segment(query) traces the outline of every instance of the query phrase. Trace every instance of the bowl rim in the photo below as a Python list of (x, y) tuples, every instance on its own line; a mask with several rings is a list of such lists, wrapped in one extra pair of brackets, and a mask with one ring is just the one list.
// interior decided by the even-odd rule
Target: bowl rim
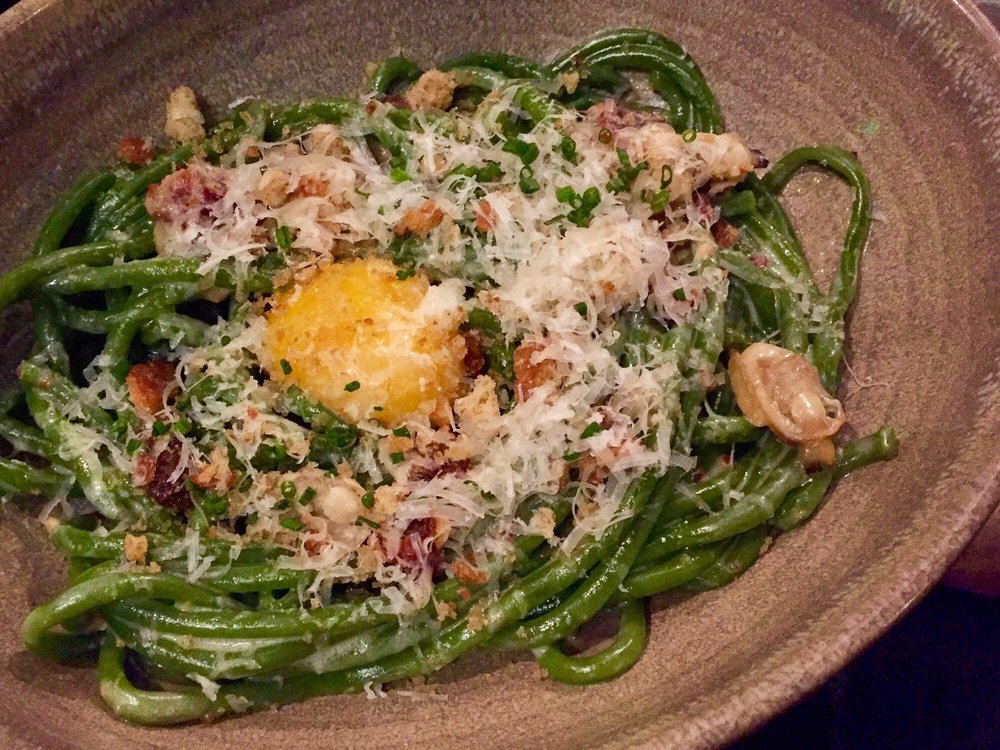
[[(980, 466), (984, 477), (981, 486), (968, 492), (964, 515), (954, 518), (933, 547), (925, 549), (922, 565), (907, 571), (890, 549), (876, 562), (895, 571), (891, 580), (879, 580), (873, 567), (850, 583), (850, 592), (861, 596), (862, 605), (840, 603), (823, 610), (793, 646), (784, 646), (793, 655), (772, 673), (763, 672), (764, 659), (749, 672), (750, 680), (722, 684), (710, 711), (687, 703), (679, 708), (686, 713), (683, 722), (677, 722), (677, 715), (655, 719), (619, 735), (612, 744), (637, 747), (712, 747), (741, 738), (783, 712), (816, 689), (889, 630), (928, 594), (1000, 503), (1000, 447)], [(975, 51), (1000, 75), (1000, 31), (973, 0), (948, 0), (941, 2), (942, 12), (966, 26), (978, 43)], [(4, 41), (43, 14), (57, 12), (68, 0), (20, 0), (0, 15), (0, 62), (4, 61)], [(95, 0), (85, 12), (90, 13), (104, 5), (114, 5), (113, 0)], [(764, 691), (767, 700), (761, 700), (760, 691)], [(826, 632), (817, 632), (822, 624)]]

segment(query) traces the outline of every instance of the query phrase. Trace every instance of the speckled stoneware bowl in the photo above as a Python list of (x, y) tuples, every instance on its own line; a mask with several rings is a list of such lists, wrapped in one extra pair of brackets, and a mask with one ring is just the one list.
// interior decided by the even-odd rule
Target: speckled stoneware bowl
[[(398, 747), (563, 748), (636, 746), (709, 747), (736, 738), (812, 689), (888, 627), (934, 583), (995, 505), (1000, 467), (1000, 293), (1000, 45), (982, 16), (968, 4), (941, 0), (890, 0), (880, 4), (813, 0), (573, 2), (391, 2), (81, 2), (31, 0), (0, 17), (0, 234), (5, 268), (23, 256), (48, 204), (80, 171), (106, 161), (122, 134), (159, 132), (165, 93), (185, 82), (218, 108), (246, 93), (282, 99), (359, 89), (365, 64), (402, 49), (424, 62), (473, 48), (496, 48), (542, 57), (600, 29), (632, 24), (661, 30), (687, 46), (716, 88), (730, 127), (772, 156), (794, 145), (829, 140), (857, 150), (874, 183), (877, 215), (851, 328), (850, 365), (843, 392), (853, 429), (865, 431), (891, 421), (904, 439), (899, 459), (842, 481), (811, 524), (778, 540), (758, 564), (734, 585), (705, 595), (664, 600), (655, 608), (650, 646), (638, 666), (618, 681), (583, 689), (544, 682), (532, 661), (484, 654), (464, 659), (409, 695), (333, 697), (213, 724), (156, 730), (123, 725), (103, 708), (92, 671), (47, 664), (25, 652), (17, 634), (23, 616), (62, 585), (62, 564), (48, 549), (38, 523), (11, 507), (0, 517), (0, 746), (18, 748)], [(845, 219), (846, 195), (840, 186), (806, 175), (795, 182), (789, 200), (811, 255), (828, 268)], [(24, 320), (6, 316), (7, 371), (16, 365)]]

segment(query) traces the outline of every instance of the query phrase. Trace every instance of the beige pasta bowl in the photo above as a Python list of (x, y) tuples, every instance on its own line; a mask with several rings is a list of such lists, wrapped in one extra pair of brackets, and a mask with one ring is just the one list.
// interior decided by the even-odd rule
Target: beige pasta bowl
[[(227, 103), (249, 93), (284, 101), (361, 89), (365, 64), (402, 50), (424, 63), (470, 49), (499, 49), (542, 58), (600, 29), (627, 26), (654, 28), (683, 43), (698, 61), (719, 97), (728, 126), (769, 155), (815, 141), (839, 143), (857, 152), (874, 185), (875, 220), (849, 333), (849, 372), (839, 395), (858, 435), (890, 422), (903, 440), (899, 458), (845, 478), (804, 528), (780, 537), (748, 573), (728, 587), (695, 596), (674, 595), (655, 602), (649, 646), (637, 666), (618, 680), (583, 689), (542, 680), (534, 661), (486, 652), (461, 659), (419, 687), (375, 701), (356, 695), (331, 697), (213, 723), (154, 729), (125, 725), (103, 707), (92, 670), (49, 664), (26, 652), (18, 632), (25, 614), (61, 587), (65, 570), (30, 512), (8, 505), (0, 513), (0, 695), (0, 746), (15, 748), (404, 747), (557, 748), (648, 746), (715, 747), (744, 734), (818, 685), (891, 625), (934, 584), (992, 511), (1000, 489), (1000, 149), (1000, 40), (972, 4), (955, 0), (898, 0), (882, 3), (753, 0), (737, 4), (644, 0), (623, 4), (588, 2), (397, 2), (195, 3), (27, 0), (0, 17), (0, 182), (5, 203), (0, 222), (5, 269), (24, 257), (48, 205), (83, 170), (107, 162), (120, 135), (160, 131), (165, 94), (185, 82), (220, 113)], [(795, 179), (787, 202), (823, 284), (829, 275), (847, 214), (847, 191), (830, 180), (808, 174)], [(6, 378), (25, 347), (26, 313), (3, 318)]]

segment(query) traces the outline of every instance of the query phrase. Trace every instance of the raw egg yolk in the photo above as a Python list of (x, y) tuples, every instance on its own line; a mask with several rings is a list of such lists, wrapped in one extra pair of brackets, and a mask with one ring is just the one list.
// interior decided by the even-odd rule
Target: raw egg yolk
[(444, 399), (449, 401), (459, 395), (464, 371), (465, 342), (458, 329), (463, 318), (460, 293), (433, 286), (421, 275), (398, 279), (398, 267), (387, 261), (373, 258), (324, 264), (307, 281), (273, 296), (271, 309), (266, 315), (265, 364), (272, 379), (299, 386), (306, 394), (352, 422), (371, 417), (386, 426), (416, 415), (430, 416)]

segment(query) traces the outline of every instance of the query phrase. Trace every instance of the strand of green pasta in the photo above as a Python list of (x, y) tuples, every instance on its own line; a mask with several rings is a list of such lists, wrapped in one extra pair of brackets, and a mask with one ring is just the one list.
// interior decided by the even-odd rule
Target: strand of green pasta
[[(428, 640), (367, 664), (316, 675), (300, 675), (272, 682), (263, 680), (223, 686), (213, 700), (192, 688), (170, 693), (140, 691), (121, 679), (121, 653), (112, 641), (105, 641), (101, 656), (102, 694), (114, 711), (127, 720), (156, 724), (172, 723), (225, 713), (234, 709), (234, 704), (247, 709), (258, 709), (329, 693), (359, 691), (363, 687), (436, 671), (467, 651), (482, 644), (507, 625), (520, 619), (532, 608), (574, 581), (615, 545), (628, 521), (620, 521), (606, 531), (600, 539), (586, 542), (571, 556), (553, 558), (520, 581), (509, 586), (484, 605), (476, 618), (461, 617)], [(648, 498), (641, 495), (639, 487), (632, 487), (623, 501), (622, 510), (632, 512), (642, 508)]]

